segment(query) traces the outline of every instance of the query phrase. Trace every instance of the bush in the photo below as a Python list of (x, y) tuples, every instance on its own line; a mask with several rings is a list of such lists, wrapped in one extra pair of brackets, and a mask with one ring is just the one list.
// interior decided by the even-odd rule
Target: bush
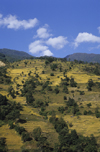
[(80, 91), (80, 95), (84, 95), (85, 94), (84, 91)]
[(44, 103), (41, 99), (37, 99), (39, 100), (36, 100), (35, 104), (35, 108), (39, 107), (44, 106)]
[(16, 124), (15, 129), (20, 135), (24, 132), (26, 132), (26, 131), (24, 127), (21, 127), (17, 125)]
[(96, 118), (100, 118), (100, 113), (96, 113)]
[(59, 92), (58, 86), (56, 86), (54, 90), (57, 95)]
[(92, 79), (89, 79), (88, 82), (88, 86), (87, 87), (88, 91), (91, 91), (92, 89), (92, 85), (93, 87), (94, 83)]
[(54, 64), (53, 64), (49, 67), (51, 67), (52, 71), (55, 71), (57, 67), (58, 67), (56, 63)]
[(87, 115), (88, 113), (85, 109), (84, 111), (84, 115)]
[(90, 108), (91, 105), (92, 107), (91, 103), (90, 103), (86, 105)]
[(54, 76), (54, 73), (51, 73), (50, 76)]
[(80, 111), (79, 111), (77, 112), (76, 113), (77, 117), (78, 115), (82, 115)]
[(47, 89), (48, 91), (52, 91), (52, 87), (50, 86), (48, 86)]
[(7, 101), (8, 101), (5, 95), (4, 97), (1, 93), (0, 96), (0, 105), (7, 105)]
[(30, 136), (28, 132), (22, 132), (21, 136), (22, 134), (22, 139), (24, 142), (29, 141), (31, 140)]
[(6, 142), (6, 138), (2, 137), (0, 139), (0, 152), (7, 152), (8, 151), (7, 148)]
[(26, 95), (26, 103), (29, 104), (33, 103), (34, 99), (34, 97), (33, 97), (31, 92), (28, 92)]
[(45, 74), (45, 71), (43, 69), (42, 74)]
[(73, 124), (71, 123), (69, 123), (69, 127), (73, 127)]
[(89, 115), (93, 114), (93, 113), (90, 109), (88, 112)]
[(77, 87), (77, 84), (74, 80), (74, 78), (71, 78), (70, 81), (70, 86), (73, 87)]
[(42, 90), (44, 90), (47, 86), (48, 88), (49, 82), (50, 81), (46, 81), (42, 86)]
[(65, 110), (66, 109), (62, 106), (60, 107), (58, 107), (58, 111), (62, 113), (63, 114)]
[(67, 100), (67, 98), (68, 97), (64, 96), (64, 100)]
[(34, 129), (33, 132), (33, 136), (36, 141), (40, 141), (39, 140), (41, 136), (42, 131), (40, 127), (38, 127)]
[(11, 120), (9, 123), (10, 129), (13, 129), (15, 126)]
[(64, 85), (63, 92), (67, 94), (69, 93), (68, 89), (66, 85)]

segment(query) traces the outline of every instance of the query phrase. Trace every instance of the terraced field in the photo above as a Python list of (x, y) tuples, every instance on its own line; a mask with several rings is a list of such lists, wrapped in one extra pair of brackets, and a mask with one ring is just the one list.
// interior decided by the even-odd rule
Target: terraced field
[[(50, 116), (51, 116), (50, 112), (54, 110), (56, 114), (56, 117), (61, 117), (65, 120), (69, 127), (69, 130), (75, 129), (79, 135), (89, 136), (92, 134), (96, 137), (97, 141), (97, 142), (100, 146), (100, 118), (96, 118), (95, 114), (95, 110), (96, 108), (100, 109), (100, 89), (96, 90), (95, 87), (91, 90), (93, 91), (88, 91), (87, 87), (88, 79), (92, 79), (94, 83), (96, 82), (100, 82), (100, 76), (92, 73), (87, 73), (87, 72), (83, 70), (84, 64), (80, 64), (76, 63), (72, 65), (72, 62), (63, 62), (58, 60), (46, 65), (45, 60), (41, 59), (35, 59), (31, 60), (24, 60), (19, 62), (15, 62), (11, 64), (9, 68), (7, 70), (9, 76), (11, 76), (12, 83), (8, 85), (6, 84), (0, 84), (0, 94), (5, 95), (6, 95), (9, 100), (10, 101), (14, 102), (15, 100), (18, 104), (18, 102), (22, 105), (23, 109), (20, 113), (20, 118), (27, 121), (23, 123), (19, 122), (16, 122), (20, 125), (18, 126), (22, 126), (32, 135), (33, 130), (37, 127), (41, 127), (42, 131), (42, 133), (46, 136), (48, 141), (52, 147), (54, 147), (54, 143), (59, 143), (58, 137), (58, 133), (55, 131), (54, 127), (49, 121)], [(25, 96), (21, 96), (21, 89), (23, 89), (23, 85), (25, 84), (26, 80), (29, 80), (31, 76), (36, 77), (36, 73), (38, 75), (37, 78), (40, 83), (44, 83), (49, 80), (49, 86), (53, 87), (51, 92), (46, 89), (41, 91), (42, 87), (41, 85), (36, 86), (35, 91), (33, 95), (35, 99), (35, 101), (38, 100), (47, 101), (48, 103), (48, 107), (47, 105), (45, 111), (47, 111), (47, 118), (40, 114), (41, 108), (39, 107), (35, 108), (35, 107), (27, 104)], [(20, 152), (23, 148), (23, 147), (30, 150), (31, 151), (37, 148), (37, 143), (34, 139), (33, 137), (31, 141), (29, 141), (23, 142), (20, 135), (13, 129), (9, 129), (9, 125), (8, 124), (4, 122), (4, 125), (1, 125), (0, 130), (0, 137), (5, 137), (6, 139), (7, 146), (9, 151), (18, 151)], [(66, 101), (64, 100), (64, 96), (66, 96), (68, 101), (69, 98), (73, 98), (77, 103), (79, 110), (81, 114), (73, 115), (72, 110), (71, 108), (70, 108), (66, 110), (62, 113), (57, 109), (60, 107), (66, 107)], [(77, 83), (77, 87), (72, 87), (69, 83), (68, 87), (68, 91), (70, 91), (66, 94), (63, 90), (63, 86), (61, 84), (63, 79), (65, 78), (64, 74), (65, 68), (66, 70), (65, 75), (71, 79), (73, 77), (75, 82)], [(13, 99), (11, 95), (8, 95), (8, 90), (9, 86), (12, 86), (16, 93), (17, 90), (19, 94), (14, 98)], [(59, 66), (55, 69), (57, 70), (52, 71), (50, 64), (56, 64)], [(88, 115), (84, 115), (84, 114), (85, 109), (87, 111), (91, 110), (92, 114)], [(59, 89), (59, 93), (56, 94), (54, 90), (57, 85)], [(79, 91), (83, 91), (84, 93), (82, 96)], [(60, 66), (62, 67), (62, 71), (60, 73)], [(91, 102), (91, 106), (86, 106)], [(51, 76), (51, 73), (55, 74), (53, 75), (55, 76)], [(69, 125), (71, 122), (72, 126)], [(27, 64), (24, 63), (27, 62)], [(1, 121), (0, 124), (2, 123)]]

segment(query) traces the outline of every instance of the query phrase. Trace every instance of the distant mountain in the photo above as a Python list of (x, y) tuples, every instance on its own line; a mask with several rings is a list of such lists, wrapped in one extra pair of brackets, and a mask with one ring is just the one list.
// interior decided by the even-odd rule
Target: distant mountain
[(0, 60), (1, 58), (4, 59), (4, 58), (10, 62), (12, 62), (25, 59), (29, 59), (30, 57), (34, 57), (32, 56), (27, 53), (23, 51), (20, 51), (8, 49), (4, 48), (5, 49), (0, 49)]
[(66, 59), (72, 61), (76, 60), (81, 61), (79, 60), (86, 62), (88, 62), (91, 63), (89, 62), (98, 63), (96, 62), (100, 63), (100, 54), (94, 54), (80, 53), (76, 53), (69, 55), (65, 57)]

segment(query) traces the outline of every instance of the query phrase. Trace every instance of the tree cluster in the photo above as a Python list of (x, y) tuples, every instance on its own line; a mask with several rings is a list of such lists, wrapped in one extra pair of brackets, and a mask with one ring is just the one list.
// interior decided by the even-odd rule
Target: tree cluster
[(16, 120), (14, 119), (19, 118), (20, 114), (20, 110), (22, 110), (22, 105), (21, 107), (20, 103), (12, 102), (8, 101), (8, 100), (5, 95), (4, 97), (1, 93), (0, 95), (0, 119), (2, 120), (6, 120), (4, 119), (9, 120)]
[(53, 122), (54, 127), (58, 133), (59, 134), (59, 138), (58, 136), (60, 144), (56, 144), (54, 150), (54, 152), (79, 152), (77, 151), (82, 152), (97, 152), (97, 143), (95, 138), (92, 134), (91, 137), (89, 137), (79, 136), (76, 131), (77, 130), (71, 130), (71, 132), (69, 132), (68, 126), (64, 120), (62, 119), (64, 118), (57, 118), (53, 115), (53, 116), (49, 118), (51, 119), (49, 119), (52, 124)]

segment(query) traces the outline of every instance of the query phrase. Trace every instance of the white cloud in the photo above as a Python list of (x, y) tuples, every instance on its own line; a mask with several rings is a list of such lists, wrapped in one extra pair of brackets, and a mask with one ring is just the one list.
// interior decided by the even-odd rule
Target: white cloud
[(35, 38), (39, 37), (40, 38), (45, 39), (53, 35), (51, 34), (49, 34), (48, 25), (49, 24), (45, 24), (45, 25), (37, 30), (37, 35), (33, 37)]
[(31, 54), (36, 54), (44, 56), (45, 55), (50, 56), (54, 54), (49, 50), (48, 51), (48, 46), (47, 46), (43, 44), (44, 42), (40, 40), (36, 40), (38, 41), (35, 41), (29, 45), (29, 52), (33, 53)]
[(17, 29), (22, 28), (27, 29), (32, 28), (36, 26), (38, 22), (37, 18), (31, 19), (27, 20), (29, 21), (25, 20), (18, 20), (16, 16), (8, 15), (7, 17), (3, 18), (2, 19), (2, 14), (0, 14), (0, 25), (3, 26), (7, 26), (7, 28), (12, 29)]
[(53, 56), (53, 54), (50, 50), (46, 50), (44, 51), (43, 51), (41, 55), (44, 56)]
[(90, 34), (92, 33), (82, 32), (84, 33), (79, 33), (75, 40), (74, 39), (74, 43), (75, 47), (78, 47), (79, 44), (85, 42), (89, 42), (96, 43), (94, 42), (100, 43), (100, 37), (98, 37), (94, 35)]
[(68, 37), (61, 36), (57, 36), (59, 37), (49, 38), (46, 43), (47, 45), (51, 45), (52, 47), (57, 49), (61, 49), (68, 43), (67, 38)]

